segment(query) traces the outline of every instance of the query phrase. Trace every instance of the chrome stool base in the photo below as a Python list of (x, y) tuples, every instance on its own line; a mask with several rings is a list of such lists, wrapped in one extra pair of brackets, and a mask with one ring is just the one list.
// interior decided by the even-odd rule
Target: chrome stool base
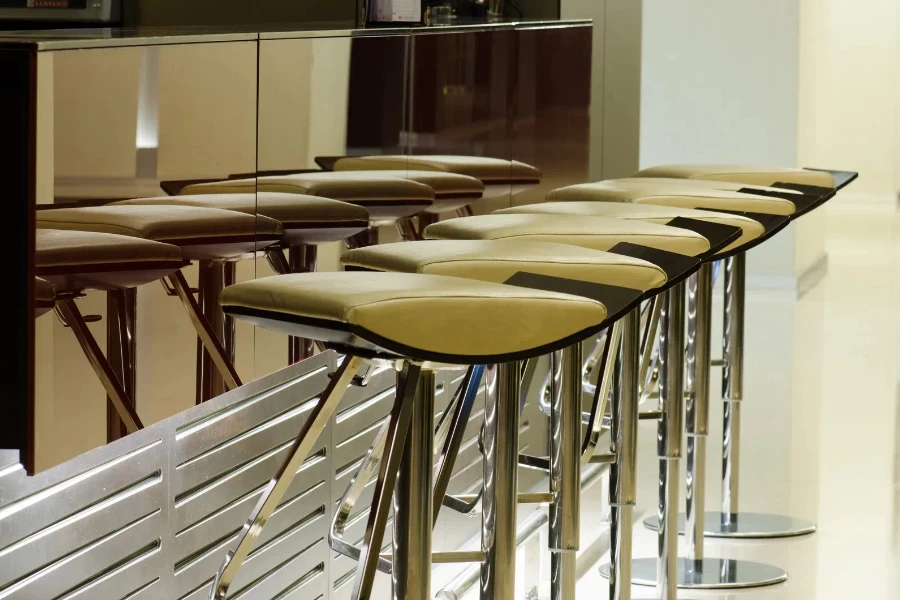
[[(793, 537), (812, 534), (816, 531), (816, 524), (812, 522), (787, 516), (761, 513), (740, 512), (736, 521), (727, 524), (722, 522), (722, 512), (706, 512), (704, 522), (704, 536), (712, 538), (757, 539), (767, 539)], [(655, 515), (644, 520), (645, 527), (655, 532), (658, 528), (658, 520)], [(679, 519), (679, 533), (684, 536), (686, 528), (685, 514), (680, 514)]]
[[(780, 568), (761, 563), (741, 560), (719, 559), (705, 559), (697, 566), (695, 562), (679, 557), (678, 564), (677, 587), (681, 589), (734, 589), (759, 587), (778, 584), (787, 581), (787, 573)], [(632, 563), (632, 584), (642, 586), (657, 586), (657, 558), (645, 558), (643, 559), (634, 559)], [(604, 564), (599, 569), (601, 576), (609, 578), (609, 564)]]

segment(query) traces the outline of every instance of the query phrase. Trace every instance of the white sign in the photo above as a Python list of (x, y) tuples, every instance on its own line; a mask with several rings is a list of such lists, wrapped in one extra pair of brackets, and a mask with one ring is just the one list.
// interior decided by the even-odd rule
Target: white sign
[(422, 19), (422, 15), (421, 0), (371, 0), (369, 20), (380, 22), (406, 22), (419, 23)]

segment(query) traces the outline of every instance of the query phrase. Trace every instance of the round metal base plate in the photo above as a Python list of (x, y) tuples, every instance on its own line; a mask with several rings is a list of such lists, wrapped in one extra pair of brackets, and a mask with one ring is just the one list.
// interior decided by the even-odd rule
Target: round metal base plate
[[(748, 561), (723, 559), (705, 559), (698, 564), (681, 558), (678, 567), (678, 587), (684, 589), (732, 589), (760, 587), (781, 583), (787, 580), (787, 575), (784, 570), (770, 565)], [(656, 586), (657, 568), (657, 558), (635, 559), (632, 563), (632, 584), (644, 586)], [(609, 564), (603, 564), (599, 570), (602, 577), (609, 578)]]
[[(786, 516), (758, 513), (740, 512), (736, 521), (726, 524), (722, 523), (722, 513), (716, 512), (705, 513), (704, 531), (705, 537), (718, 538), (758, 539), (792, 537), (811, 534), (816, 531), (816, 525), (811, 522)], [(658, 517), (652, 516), (644, 520), (645, 527), (654, 531), (658, 530)], [(679, 533), (684, 536), (685, 530), (685, 514), (679, 514)]]

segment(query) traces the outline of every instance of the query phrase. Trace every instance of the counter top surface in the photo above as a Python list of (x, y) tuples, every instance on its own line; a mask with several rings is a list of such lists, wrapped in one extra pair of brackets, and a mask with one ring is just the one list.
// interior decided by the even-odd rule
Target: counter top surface
[(440, 34), (455, 31), (468, 31), (582, 26), (591, 24), (591, 20), (512, 20), (492, 21), (459, 19), (448, 25), (414, 26), (393, 25), (362, 28), (355, 28), (346, 23), (280, 24), (269, 26), (247, 28), (211, 27), (186, 27), (131, 29), (112, 28), (0, 31), (0, 48), (24, 48), (41, 51), (80, 49), (110, 47), (219, 42), (294, 38)]

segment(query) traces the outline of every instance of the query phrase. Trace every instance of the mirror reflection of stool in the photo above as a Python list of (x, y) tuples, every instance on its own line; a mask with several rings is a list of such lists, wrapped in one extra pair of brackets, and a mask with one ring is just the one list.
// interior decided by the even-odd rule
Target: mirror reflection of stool
[[(207, 194), (135, 199), (116, 203), (120, 205), (177, 206), (188, 206), (225, 209), (251, 215), (260, 215), (281, 222), (283, 234), (280, 244), (268, 246), (265, 251), (269, 263), (275, 272), (281, 274), (316, 271), (317, 244), (346, 240), (367, 229), (369, 225), (368, 211), (360, 206), (317, 196), (294, 194), (261, 192), (256, 194)], [(199, 264), (201, 281), (222, 283), (203, 286), (200, 303), (208, 320), (212, 323), (225, 322), (223, 347), (234, 348), (234, 333), (233, 320), (223, 315), (218, 302), (218, 295), (222, 289), (235, 282), (235, 261), (203, 261)], [(312, 341), (289, 338), (288, 364), (293, 364), (312, 356), (315, 350)]]
[[(283, 494), (364, 359), (391, 366), (399, 372), (395, 404), (388, 422), (385, 446), (353, 590), (353, 598), (369, 599), (392, 499), (396, 532), (391, 560), (395, 597), (422, 598), (430, 597), (434, 394), (434, 370), (445, 365), (498, 364), (488, 381), (488, 422), (515, 441), (519, 385), (516, 362), (558, 350), (595, 333), (607, 317), (605, 305), (587, 298), (452, 277), (419, 274), (342, 272), (276, 276), (231, 286), (220, 297), (225, 311), (258, 325), (325, 342), (346, 356), (301, 430), (293, 448), (252, 513), (235, 550), (230, 551), (213, 584), (211, 598), (225, 599), (240, 567)], [(496, 468), (515, 469), (517, 452), (515, 445), (498, 445), (504, 464)], [(515, 546), (515, 527), (494, 542)], [(502, 597), (509, 597), (513, 590), (502, 589)]]
[[(133, 364), (112, 366), (88, 328), (86, 320), (78, 308), (75, 300), (89, 290), (105, 291), (116, 298), (137, 287), (179, 272), (185, 263), (180, 249), (172, 245), (115, 234), (47, 229), (37, 229), (35, 243), (35, 272), (38, 277), (35, 281), (36, 313), (55, 308), (62, 323), (71, 329), (108, 396), (110, 405), (107, 419), (109, 440), (120, 438), (122, 427), (128, 434), (143, 427), (136, 409)], [(108, 333), (116, 330), (110, 328), (111, 316), (107, 316)], [(109, 340), (123, 345), (131, 340)], [(115, 343), (110, 343), (108, 352), (114, 351)]]
[[(38, 211), (36, 227), (118, 234), (166, 243), (179, 247), (185, 260), (204, 263), (234, 260), (280, 242), (282, 235), (281, 224), (271, 219), (221, 209), (173, 206), (122, 206), (109, 205), (101, 207), (65, 208)], [(233, 339), (223, 333), (230, 325), (223, 319), (210, 323), (203, 314), (221, 314), (214, 311), (205, 311), (195, 298), (181, 270), (166, 278), (171, 285), (167, 291), (181, 300), (199, 338), (197, 346), (198, 360), (197, 403), (242, 385), (234, 366), (234, 348), (224, 348), (220, 340)], [(133, 294), (114, 307), (129, 317), (110, 319), (121, 326), (120, 334), (122, 363), (132, 372), (134, 367), (134, 321), (136, 298)], [(200, 280), (197, 292), (202, 301), (215, 302), (215, 297), (208, 288), (219, 289), (228, 282)]]
[(362, 174), (346, 174), (322, 172), (302, 173), (195, 182), (167, 182), (162, 184), (167, 193), (181, 195), (216, 194), (230, 194), (234, 193), (251, 194), (266, 192), (319, 196), (358, 205), (366, 209), (369, 213), (370, 225), (367, 231), (350, 238), (348, 244), (351, 248), (377, 244), (377, 227), (396, 223), (400, 220), (419, 214), (433, 205), (435, 197), (434, 191), (430, 186), (400, 178), (388, 177), (367, 177)]

